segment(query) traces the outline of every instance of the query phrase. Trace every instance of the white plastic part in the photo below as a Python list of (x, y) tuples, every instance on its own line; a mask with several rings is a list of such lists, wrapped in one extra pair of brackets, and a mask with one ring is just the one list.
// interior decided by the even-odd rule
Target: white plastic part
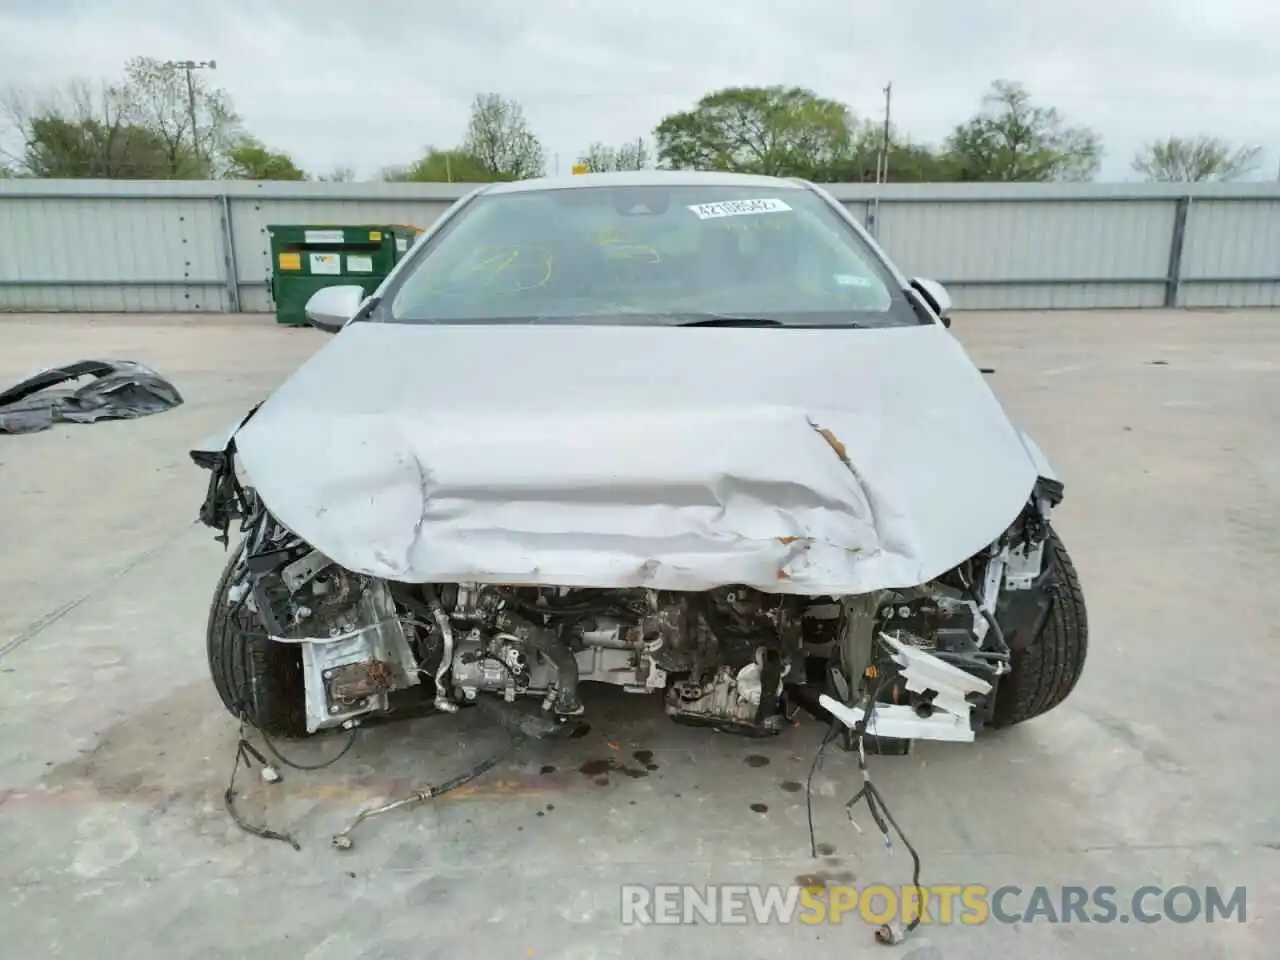
[[(921, 694), (932, 690), (931, 713), (922, 717), (911, 706), (876, 703), (866, 728), (866, 734), (901, 739), (923, 739), (971, 743), (974, 738), (970, 717), (973, 706), (964, 698), (971, 693), (985, 694), (991, 691), (991, 684), (940, 659), (929, 652), (907, 645), (888, 635), (880, 634), (880, 640), (890, 646), (907, 690)], [(863, 720), (864, 711), (859, 707), (842, 704), (824, 693), (819, 699), (820, 704), (852, 730)]]
[[(909, 740), (920, 739), (960, 742), (971, 742), (974, 738), (967, 716), (961, 717), (936, 708), (930, 717), (921, 717), (909, 706), (877, 703), (866, 729), (867, 735)], [(851, 730), (863, 719), (863, 711), (858, 707), (841, 704), (824, 693), (819, 699), (820, 703)]]
[(965, 698), (969, 693), (988, 694), (991, 690), (991, 684), (950, 664), (923, 650), (902, 643), (893, 637), (881, 633), (880, 638), (893, 650), (892, 659), (898, 664), (909, 691), (923, 693), (927, 690), (936, 691), (932, 703), (934, 707), (968, 719), (972, 707)]

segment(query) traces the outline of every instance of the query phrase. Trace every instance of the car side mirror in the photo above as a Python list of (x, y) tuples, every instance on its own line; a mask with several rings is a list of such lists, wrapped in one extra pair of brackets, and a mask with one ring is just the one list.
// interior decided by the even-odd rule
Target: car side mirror
[(951, 324), (950, 312), (953, 305), (949, 294), (942, 284), (933, 280), (922, 278), (913, 278), (910, 285), (921, 295), (929, 306), (938, 317), (943, 326), (949, 328)]
[(310, 325), (329, 333), (337, 333), (355, 316), (366, 298), (364, 290), (360, 285), (336, 285), (318, 289), (308, 300), (304, 309), (305, 315)]

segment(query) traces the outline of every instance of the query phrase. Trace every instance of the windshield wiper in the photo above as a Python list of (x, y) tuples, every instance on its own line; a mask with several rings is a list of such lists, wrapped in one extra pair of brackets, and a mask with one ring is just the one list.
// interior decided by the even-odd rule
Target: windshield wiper
[(864, 325), (852, 322), (814, 323), (791, 323), (772, 318), (713, 314), (690, 314), (691, 319), (674, 324), (681, 327), (782, 327), (794, 329), (806, 328), (815, 329), (865, 329)]
[(756, 317), (715, 315), (711, 314), (698, 316), (694, 319), (682, 321), (674, 325), (682, 327), (722, 327), (787, 326), (780, 321), (775, 319)]

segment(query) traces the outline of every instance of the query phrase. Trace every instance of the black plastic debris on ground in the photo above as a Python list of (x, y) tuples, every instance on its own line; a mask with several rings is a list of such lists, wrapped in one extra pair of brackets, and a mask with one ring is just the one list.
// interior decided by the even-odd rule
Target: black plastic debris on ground
[[(44, 371), (0, 393), (0, 434), (18, 434), (39, 432), (61, 422), (86, 423), (112, 419), (133, 419), (169, 410), (181, 404), (184, 400), (173, 385), (145, 365), (131, 361), (87, 360)], [(95, 378), (80, 387), (60, 386), (87, 376)]]

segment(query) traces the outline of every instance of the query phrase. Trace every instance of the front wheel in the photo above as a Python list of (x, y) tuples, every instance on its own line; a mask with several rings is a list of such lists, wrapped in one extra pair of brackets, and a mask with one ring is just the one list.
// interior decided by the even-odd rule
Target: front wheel
[(1050, 607), (1038, 632), (1028, 645), (1012, 651), (1011, 671), (1001, 679), (997, 691), (992, 725), (998, 727), (1010, 726), (1047, 713), (1066, 699), (1075, 687), (1084, 669), (1088, 643), (1087, 613), (1083, 593), (1076, 570), (1057, 533), (1051, 530), (1046, 545), (1046, 558), (1051, 570)]
[(211, 677), (224, 706), (236, 718), (243, 716), (256, 728), (271, 736), (294, 738), (306, 736), (305, 693), (301, 653), (296, 645), (273, 642), (255, 615), (242, 604), (231, 604), (229, 593), (243, 572), (243, 541), (232, 552), (215, 589), (207, 623), (207, 653)]

